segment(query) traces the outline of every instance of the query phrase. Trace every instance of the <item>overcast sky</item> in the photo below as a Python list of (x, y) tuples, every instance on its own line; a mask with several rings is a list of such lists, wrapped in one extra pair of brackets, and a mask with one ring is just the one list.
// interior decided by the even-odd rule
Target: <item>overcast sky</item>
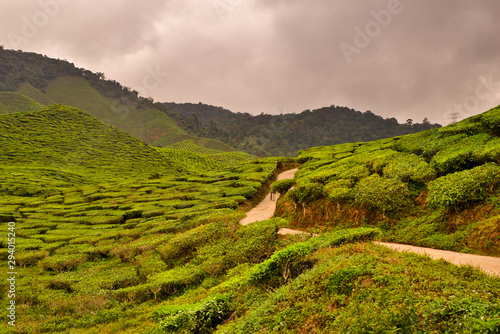
[(40, 53), (55, 58), (65, 59), (80, 67), (99, 72), (161, 102), (201, 102), (223, 107), (236, 112), (279, 114), (297, 112), (332, 105), (348, 106), (361, 111), (369, 110), (384, 117), (396, 117), (401, 123), (411, 118), (419, 122), (426, 116), (433, 122), (448, 124), (453, 112), (462, 118), (482, 112), (500, 104), (500, 0), (490, 0), (203, 0), (2, 0), (0, 4), (0, 44), (6, 48)]

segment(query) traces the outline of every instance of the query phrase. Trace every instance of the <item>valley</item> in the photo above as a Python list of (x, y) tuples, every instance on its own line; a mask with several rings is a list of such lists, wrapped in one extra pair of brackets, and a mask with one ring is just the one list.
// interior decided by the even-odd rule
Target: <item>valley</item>
[[(0, 333), (321, 333), (496, 333), (500, 331), (500, 279), (492, 272), (419, 254), (391, 249), (385, 245), (402, 244), (499, 260), (500, 248), (500, 106), (445, 127), (426, 124), (405, 126), (374, 115), (336, 106), (281, 117), (239, 115), (205, 105), (173, 105), (144, 99), (126, 87), (64, 61), (49, 60), (40, 55), (0, 50), (0, 221), (3, 231), (0, 241), (0, 255), (5, 267), (15, 260), (15, 284), (0, 284), (0, 294), (11, 297), (0, 300), (0, 306), (6, 311), (14, 300), (16, 328), (4, 318)], [(288, 145), (282, 128), (307, 128), (319, 118), (344, 125), (366, 123), (355, 137), (317, 137)], [(233, 129), (233, 134), (244, 134), (240, 141), (230, 135), (232, 124), (249, 117), (249, 129)], [(373, 134), (370, 128), (383, 124), (397, 132)], [(268, 144), (278, 137), (287, 150)], [(281, 136), (266, 138), (273, 127)], [(12, 239), (15, 232), (15, 253)]]

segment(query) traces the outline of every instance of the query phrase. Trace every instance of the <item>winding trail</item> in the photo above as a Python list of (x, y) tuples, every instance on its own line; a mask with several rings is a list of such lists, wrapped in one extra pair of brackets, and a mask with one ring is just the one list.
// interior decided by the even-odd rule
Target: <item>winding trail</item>
[[(495, 275), (500, 278), (500, 258), (496, 257), (485, 256), (454, 252), (428, 248), (400, 244), (380, 242), (373, 243), (384, 246), (400, 252), (408, 251), (428, 256), (434, 259), (443, 259), (455, 265), (471, 265), (480, 269), (489, 274)], [(254, 208), (248, 212), (246, 217), (240, 221), (240, 224), (245, 225), (272, 218), (276, 209), (276, 203), (280, 194), (273, 194), (271, 200), (271, 194), (267, 194), (267, 196)], [(284, 172), (278, 175), (277, 180), (290, 179), (294, 177), (298, 169), (293, 169)], [(278, 234), (284, 235), (291, 234), (305, 234), (306, 232), (285, 228), (278, 230)]]
[[(277, 200), (278, 200), (280, 194), (273, 194), (269, 193), (259, 204), (248, 212), (247, 213), (246, 217), (241, 220), (239, 224), (246, 225), (260, 221), (266, 220), (272, 218), (276, 209)], [(278, 175), (277, 180), (292, 179), (297, 171), (299, 169), (293, 169), (281, 173)]]

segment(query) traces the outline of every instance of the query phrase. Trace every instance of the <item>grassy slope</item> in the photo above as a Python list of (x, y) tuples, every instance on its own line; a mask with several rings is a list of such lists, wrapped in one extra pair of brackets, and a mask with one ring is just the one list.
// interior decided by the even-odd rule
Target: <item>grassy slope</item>
[(22, 84), (18, 87), (17, 92), (22, 94), (46, 106), (51, 105), (55, 103), (53, 99), (52, 99), (44, 93), (34, 87), (30, 84), (26, 82)]
[(163, 149), (159, 149), (165, 152), (170, 152), (179, 150), (183, 152), (187, 152), (186, 151), (195, 153), (197, 156), (211, 160), (219, 167), (238, 164), (238, 163), (256, 159), (256, 157), (246, 153), (234, 151), (232, 152), (228, 152), (224, 150), (220, 150), (215, 148), (200, 146), (197, 141), (191, 140), (186, 140), (170, 145)]
[[(476, 332), (493, 333), (500, 331), (500, 281), (469, 267), (459, 267), (409, 254), (398, 254), (390, 250), (364, 242), (374, 238), (380, 231), (372, 228), (352, 229), (336, 229), (317, 238), (302, 236), (281, 237), (276, 234), (279, 227), (288, 226), (287, 219), (276, 219), (247, 226), (237, 224), (243, 215), (239, 205), (258, 195), (258, 191), (274, 174), (278, 164), (276, 158), (243, 163), (225, 170), (199, 173), (153, 173), (166, 156), (77, 110), (55, 106), (44, 112), (0, 116), (1, 121), (13, 116), (19, 127), (8, 131), (28, 132), (49, 130), (54, 135), (52, 143), (46, 135), (30, 139), (18, 133), (3, 140), (7, 147), (19, 147), (26, 157), (16, 156), (13, 150), (8, 154), (0, 154), (4, 168), (13, 168), (12, 177), (5, 179), (0, 192), (0, 222), (16, 220), (17, 301), (18, 331), (24, 333), (120, 333), (211, 332), (228, 333), (250, 333), (262, 331), (273, 333), (377, 332), (434, 333)], [(297, 189), (309, 173), (319, 172), (318, 165), (333, 157), (331, 147), (310, 150), (308, 156), (316, 155), (319, 159), (305, 164)], [(78, 138), (85, 138), (83, 148), (94, 152), (80, 163), (64, 158), (64, 148), (79, 149)], [(40, 169), (52, 158), (61, 160), (60, 168), (53, 175), (48, 168), (42, 179), (30, 173), (29, 168)], [(112, 141), (109, 145), (97, 141), (98, 135), (117, 134), (131, 143)], [(28, 185), (45, 183), (41, 192), (18, 189), (18, 180)], [(2, 236), (0, 251), (3, 259), (7, 256), (6, 239)], [(107, 153), (138, 150), (135, 154), (116, 157)], [(85, 129), (99, 125), (103, 127), (96, 133)], [(364, 155), (379, 148), (363, 148)], [(0, 293), (5, 294), (7, 285), (0, 285)], [(54, 123), (62, 114), (67, 121)], [(54, 153), (50, 153), (46, 145), (52, 145)], [(388, 140), (377, 145), (395, 144)], [(79, 124), (85, 118), (85, 128)]]
[(22, 94), (13, 92), (0, 92), (0, 114), (20, 112), (40, 110), (45, 107), (41, 104)]
[(119, 174), (138, 176), (141, 170), (156, 172), (172, 170), (172, 166), (170, 162), (159, 155), (154, 148), (135, 138), (101, 122), (88, 114), (77, 109), (55, 105), (41, 111), (4, 115), (0, 117), (1, 134), (2, 160), (3, 166), (12, 166), (21, 167), (26, 166), (61, 167), (75, 171), (91, 169), (100, 170), (99, 175), (104, 176)]
[[(328, 229), (341, 225), (374, 225), (383, 228), (385, 240), (444, 249), (500, 255), (499, 223), (500, 219), (500, 201), (498, 187), (500, 183), (500, 108), (495, 108), (485, 113), (446, 127), (420, 133), (380, 141), (313, 148), (302, 152), (298, 158), (306, 162), (297, 174), (297, 187), (287, 195), (291, 202), (282, 204), (282, 211), (293, 217), (295, 227)], [(293, 209), (293, 201), (299, 206)]]

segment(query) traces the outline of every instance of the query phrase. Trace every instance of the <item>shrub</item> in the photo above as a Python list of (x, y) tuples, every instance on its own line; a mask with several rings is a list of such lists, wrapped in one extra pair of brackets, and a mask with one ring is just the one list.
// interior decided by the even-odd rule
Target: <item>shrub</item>
[(420, 157), (413, 154), (401, 153), (393, 158), (383, 169), (383, 175), (392, 178), (397, 178), (404, 182), (414, 181), (417, 182), (427, 182), (436, 178), (436, 173), (433, 168)]
[(402, 208), (408, 204), (410, 194), (407, 185), (396, 179), (387, 178), (381, 177), (377, 174), (373, 174), (359, 182), (355, 189), (355, 202), (360, 205), (364, 205), (369, 207), (374, 208), (387, 212), (395, 211)]
[(287, 192), (296, 184), (296, 180), (294, 179), (284, 179), (286, 180), (282, 180), (276, 181), (272, 184), (271, 189), (272, 192), (276, 192), (280, 194), (280, 195), (284, 195)]
[(25, 267), (31, 266), (37, 263), (41, 260), (49, 256), (49, 252), (45, 250), (37, 250), (33, 251), (25, 251), (21, 252), (17, 255), (16, 256), (16, 261), (20, 266)]
[(305, 184), (301, 184), (297, 186), (293, 189), (288, 192), (289, 195), (295, 203), (305, 203), (317, 200), (325, 196), (323, 189), (323, 185), (319, 183), (307, 183)]
[(52, 270), (60, 273), (69, 271), (75, 268), (86, 261), (86, 256), (78, 254), (58, 254), (45, 258), (39, 262), (39, 266), (44, 270)]
[(486, 128), (495, 132), (498, 133), (500, 128), (500, 108), (496, 107), (481, 115), (480, 123)]
[(499, 184), (500, 167), (492, 162), (475, 168), (443, 176), (429, 183), (429, 187), (428, 203), (431, 208), (453, 208), (458, 209), (467, 204), (474, 201), (483, 200)]
[(204, 273), (201, 267), (195, 265), (190, 263), (184, 266), (178, 266), (171, 270), (166, 271), (156, 274), (152, 276), (148, 277), (148, 283), (150, 283), (160, 291), (165, 294), (168, 295), (172, 294), (187, 287), (192, 284), (199, 282), (203, 279)]
[(450, 145), (436, 154), (431, 161), (431, 166), (441, 175), (462, 170), (467, 168), (472, 165), (486, 162), (485, 158), (482, 153), (485, 146), (492, 138), (486, 134), (478, 134), (459, 141), (459, 145), (455, 143)]
[(330, 199), (335, 202), (349, 200), (353, 198), (354, 193), (351, 187), (352, 185), (352, 181), (347, 179), (342, 179), (335, 181), (333, 181), (324, 186), (324, 190), (327, 194)]
[(209, 225), (203, 225), (192, 229), (186, 232), (182, 233), (176, 235), (164, 245), (157, 248), (157, 251), (161, 254), (164, 261), (171, 263), (176, 260), (190, 257), (194, 251), (208, 240), (219, 237), (220, 235), (218, 230), (217, 232), (216, 224), (211, 224)]
[(341, 269), (332, 274), (329, 279), (326, 288), (330, 291), (338, 294), (345, 295), (350, 295), (354, 288), (354, 284), (358, 277), (364, 276), (367, 272), (358, 268), (344, 268), (346, 269)]
[(240, 227), (236, 232), (236, 241), (232, 243), (232, 245), (227, 252), (227, 259), (234, 265), (247, 262), (254, 263), (258, 263), (272, 255), (275, 249), (275, 245), (277, 238), (277, 233), (279, 229), (278, 225), (279, 219), (272, 219), (255, 224)]
[(167, 306), (160, 308), (155, 311), (155, 316), (165, 315), (159, 324), (159, 328), (170, 333), (211, 333), (216, 327), (227, 319), (233, 309), (229, 295), (216, 295), (198, 303), (182, 306)]
[(302, 242), (294, 244), (274, 253), (269, 259), (257, 265), (251, 273), (249, 280), (253, 283), (266, 283), (270, 285), (273, 285), (277, 283), (284, 283), (295, 276), (301, 271), (301, 267), (305, 258), (309, 255), (314, 252), (314, 248), (312, 244), (308, 242)]
[(160, 289), (149, 283), (147, 284), (142, 284), (119, 289), (113, 292), (113, 296), (120, 301), (127, 302), (142, 303), (150, 299), (156, 298), (156, 293), (158, 293)]
[(364, 242), (372, 240), (376, 237), (382, 233), (378, 228), (353, 228), (351, 229), (346, 229), (338, 230), (324, 234), (317, 238), (315, 242), (322, 247), (335, 247), (343, 245), (343, 244), (359, 242)]

